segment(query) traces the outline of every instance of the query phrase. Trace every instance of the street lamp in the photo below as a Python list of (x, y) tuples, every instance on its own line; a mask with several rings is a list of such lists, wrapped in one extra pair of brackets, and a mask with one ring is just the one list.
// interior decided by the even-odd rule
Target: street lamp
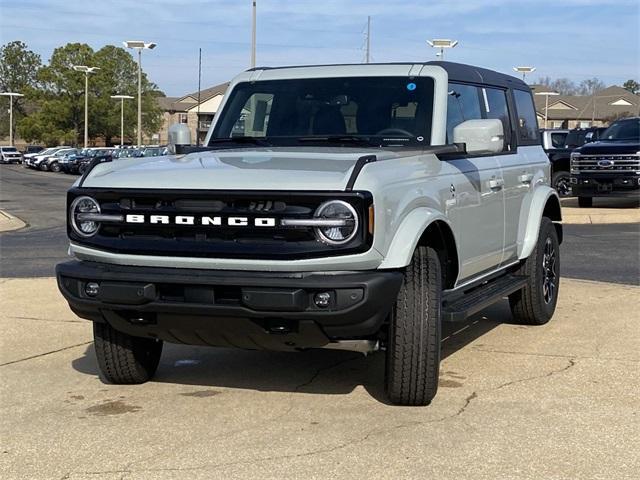
[(158, 44), (152, 42), (136, 41), (125, 41), (123, 43), (125, 47), (137, 50), (138, 54), (138, 103), (137, 126), (137, 142), (138, 146), (142, 146), (142, 115), (141, 98), (142, 94), (141, 79), (141, 55), (143, 49), (153, 50)]
[(547, 91), (543, 92), (536, 92), (535, 95), (543, 95), (546, 97), (545, 100), (545, 111), (544, 122), (544, 126), (545, 130), (547, 128), (548, 112), (549, 100), (549, 96), (556, 96), (560, 95), (559, 93), (551, 91)]
[(536, 69), (535, 67), (527, 66), (516, 66), (518, 67), (513, 67), (513, 70), (519, 73), (522, 73), (522, 78), (524, 82), (525, 78), (525, 77), (527, 73), (531, 73), (535, 71)]
[(112, 95), (111, 98), (113, 99), (117, 99), (121, 100), (121, 127), (120, 146), (123, 146), (124, 132), (124, 100), (127, 99), (131, 99), (135, 98), (133, 96), (125, 95)]
[(88, 148), (88, 82), (89, 74), (94, 73), (101, 68), (97, 67), (90, 67), (82, 65), (74, 65), (73, 68), (76, 71), (83, 72), (85, 75), (85, 101), (84, 124), (84, 148)]
[(426, 41), (431, 47), (440, 49), (440, 52), (435, 55), (439, 56), (443, 61), (444, 57), (444, 49), (449, 48), (453, 48), (458, 45), (458, 41), (447, 39), (435, 39), (431, 40)]
[(4, 96), (8, 96), (10, 99), (10, 105), (9, 112), (10, 116), (9, 129), (9, 139), (10, 137), (9, 145), (13, 147), (13, 97), (23, 97), (24, 95), (19, 93), (9, 92), (4, 92), (0, 94), (0, 95)]

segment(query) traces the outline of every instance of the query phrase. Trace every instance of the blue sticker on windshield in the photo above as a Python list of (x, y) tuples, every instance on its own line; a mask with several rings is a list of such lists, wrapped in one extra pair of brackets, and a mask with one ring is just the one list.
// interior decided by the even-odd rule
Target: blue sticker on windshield
[(412, 82), (412, 83), (407, 84), (407, 90), (412, 91), (413, 91), (417, 88), (416, 84)]

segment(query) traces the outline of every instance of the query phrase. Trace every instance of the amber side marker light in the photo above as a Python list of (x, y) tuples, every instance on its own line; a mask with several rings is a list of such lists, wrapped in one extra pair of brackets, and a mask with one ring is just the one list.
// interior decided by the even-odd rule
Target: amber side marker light
[(368, 211), (368, 233), (373, 236), (374, 230), (374, 219), (375, 221), (374, 214), (374, 206), (370, 204)]

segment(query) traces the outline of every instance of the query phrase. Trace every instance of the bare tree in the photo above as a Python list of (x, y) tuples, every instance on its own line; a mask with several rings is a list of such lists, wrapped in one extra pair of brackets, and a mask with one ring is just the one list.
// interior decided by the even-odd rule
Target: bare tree
[(590, 79), (584, 80), (580, 83), (578, 90), (578, 94), (583, 95), (587, 95), (589, 96), (594, 95), (606, 88), (606, 85), (600, 80), (596, 77)]

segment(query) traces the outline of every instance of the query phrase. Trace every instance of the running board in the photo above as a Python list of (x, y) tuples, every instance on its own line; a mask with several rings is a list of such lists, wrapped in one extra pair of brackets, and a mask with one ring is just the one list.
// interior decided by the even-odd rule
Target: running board
[(452, 297), (450, 301), (445, 297), (442, 308), (442, 320), (449, 322), (462, 322), (470, 316), (495, 303), (505, 297), (523, 288), (528, 281), (528, 277), (515, 275), (505, 275), (473, 289), (459, 296)]

